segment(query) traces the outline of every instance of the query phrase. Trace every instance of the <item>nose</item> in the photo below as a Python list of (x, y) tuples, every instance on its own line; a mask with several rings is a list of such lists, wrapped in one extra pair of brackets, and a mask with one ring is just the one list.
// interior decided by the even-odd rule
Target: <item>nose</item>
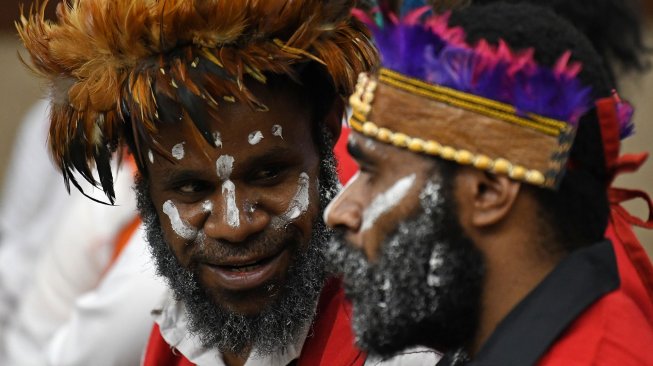
[(248, 209), (245, 203), (248, 200), (239, 198), (239, 193), (230, 181), (226, 181), (221, 190), (213, 194), (210, 200), (212, 206), (208, 216), (204, 224), (203, 229), (206, 236), (210, 238), (234, 243), (243, 242), (249, 237), (262, 231), (269, 225), (271, 218), (264, 210)]
[(324, 213), (324, 220), (327, 225), (332, 228), (340, 228), (351, 233), (355, 233), (359, 231), (362, 221), (362, 212), (360, 203), (354, 199), (354, 195), (351, 191), (350, 186), (346, 186), (333, 200), (327, 207)]

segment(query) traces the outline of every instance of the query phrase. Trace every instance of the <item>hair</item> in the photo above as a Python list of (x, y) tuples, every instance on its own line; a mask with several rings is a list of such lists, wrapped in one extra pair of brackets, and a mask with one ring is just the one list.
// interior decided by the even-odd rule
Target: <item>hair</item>
[(641, 0), (497, 0), (473, 0), (474, 4), (487, 4), (496, 3), (501, 1), (509, 3), (526, 3), (551, 9), (557, 14), (570, 22), (587, 37), (606, 63), (606, 67), (612, 79), (616, 84), (615, 70), (610, 63), (614, 61), (625, 70), (642, 71), (647, 70), (649, 65), (643, 57), (652, 50), (644, 44), (641, 19), (637, 12), (641, 5)]
[[(559, 246), (547, 248), (553, 251), (563, 250), (568, 251), (593, 243), (604, 237), (609, 211), (606, 189), (607, 179), (600, 129), (596, 112), (593, 108), (581, 118), (569, 158), (574, 168), (568, 168), (557, 191), (522, 185), (522, 192), (533, 194), (538, 204), (538, 209), (543, 225), (544, 240), (557, 242)], [(613, 86), (602, 60), (585, 36), (568, 23), (549, 10), (526, 4), (514, 4), (497, 3), (486, 5), (475, 5), (451, 14), (450, 26), (460, 26), (465, 30), (468, 43), (473, 44), (482, 39), (495, 44), (501, 38), (513, 49), (534, 48), (534, 57), (539, 64), (552, 67), (560, 55), (568, 50), (572, 50), (572, 60), (581, 62), (583, 66), (579, 78), (583, 84), (592, 88), (592, 98), (597, 99), (611, 95)]]

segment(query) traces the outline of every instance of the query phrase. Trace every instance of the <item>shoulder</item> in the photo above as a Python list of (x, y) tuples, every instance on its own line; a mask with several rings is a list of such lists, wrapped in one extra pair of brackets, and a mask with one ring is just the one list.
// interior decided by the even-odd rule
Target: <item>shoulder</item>
[(617, 290), (605, 296), (588, 309), (570, 325), (541, 361), (539, 366), (558, 365), (562, 364), (569, 365), (653, 365), (653, 355), (650, 351), (650, 346), (653, 342), (653, 321), (645, 316), (634, 300), (621, 291)]

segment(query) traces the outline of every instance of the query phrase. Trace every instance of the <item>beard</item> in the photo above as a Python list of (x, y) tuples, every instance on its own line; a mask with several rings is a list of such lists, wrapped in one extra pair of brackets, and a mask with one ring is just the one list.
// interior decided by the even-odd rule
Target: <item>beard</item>
[[(261, 313), (254, 315), (241, 314), (216, 302), (217, 294), (202, 286), (197, 269), (182, 266), (165, 240), (157, 212), (151, 200), (146, 179), (138, 178), (135, 186), (139, 209), (146, 231), (147, 240), (155, 262), (158, 275), (164, 277), (174, 294), (176, 300), (185, 303), (190, 333), (199, 337), (203, 347), (217, 349), (223, 353), (228, 352), (245, 357), (251, 349), (258, 355), (266, 355), (281, 351), (286, 347), (296, 343), (304, 330), (313, 320), (317, 301), (326, 277), (324, 246), (332, 233), (320, 219), (325, 208), (341, 187), (335, 173), (336, 162), (330, 147), (329, 136), (322, 136), (323, 140), (319, 146), (321, 155), (319, 191), (320, 197), (320, 211), (313, 225), (309, 244), (300, 244), (298, 231), (291, 226), (280, 231), (270, 232), (270, 237), (251, 246), (261, 249), (283, 242), (289, 243), (288, 248), (294, 251), (288, 273), (279, 289), (276, 284), (267, 286), (262, 296), (275, 296)], [(242, 252), (243, 248), (219, 246), (210, 248), (202, 243), (201, 234), (198, 240), (190, 245), (198, 247), (198, 257), (206, 255), (214, 257), (225, 253)]]
[(420, 193), (421, 212), (414, 217), (399, 224), (397, 228), (381, 245), (381, 251), (377, 263), (369, 263), (363, 252), (346, 243), (342, 232), (336, 232), (328, 245), (327, 258), (332, 266), (344, 275), (345, 292), (353, 305), (352, 323), (358, 345), (369, 353), (384, 357), (390, 356), (406, 348), (419, 345), (434, 347), (440, 350), (450, 350), (459, 348), (472, 340), (478, 324), (484, 265), (482, 255), (470, 239), (465, 236), (457, 218), (451, 187), (432, 179)]

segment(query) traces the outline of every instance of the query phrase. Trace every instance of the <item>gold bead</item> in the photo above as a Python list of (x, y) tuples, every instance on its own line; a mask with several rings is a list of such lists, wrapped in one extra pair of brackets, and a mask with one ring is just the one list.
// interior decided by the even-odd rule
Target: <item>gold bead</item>
[(440, 156), (444, 159), (449, 160), (453, 160), (455, 159), (456, 151), (453, 147), (448, 146), (444, 146), (441, 151), (440, 154)]
[(508, 174), (511, 168), (512, 164), (508, 161), (505, 159), (500, 158), (494, 161), (494, 162), (492, 171), (497, 174)]
[(483, 170), (487, 170), (491, 168), (492, 166), (493, 161), (488, 156), (484, 155), (479, 155), (474, 159), (473, 166), (477, 168)]
[(372, 103), (372, 102), (374, 98), (374, 93), (368, 90), (364, 93), (362, 98), (362, 102), (368, 104)]
[(422, 139), (416, 138), (412, 138), (414, 139), (411, 139), (408, 145), (408, 149), (411, 151), (420, 153), (420, 152), (424, 151), (424, 147), (425, 143)]
[(393, 145), (397, 146), (398, 147), (405, 147), (407, 146), (409, 137), (406, 135), (402, 133), (394, 133), (391, 139)]
[(428, 154), (431, 155), (439, 155), (442, 149), (442, 146), (438, 143), (434, 141), (427, 141), (424, 147), (424, 151)]
[(374, 123), (370, 122), (365, 122), (363, 125), (363, 132), (365, 135), (374, 137), (376, 136), (378, 132), (378, 128)]
[(511, 170), (509, 175), (512, 179), (517, 180), (523, 180), (526, 176), (527, 171), (524, 167), (520, 166), (513, 166)]
[(377, 135), (377, 139), (383, 142), (387, 143), (391, 141), (393, 134), (389, 129), (385, 128), (379, 128), (378, 134)]
[(455, 153), (455, 154), (454, 158), (457, 163), (464, 165), (468, 165), (472, 164), (474, 156), (473, 155), (470, 151), (464, 150), (460, 150)]
[(371, 109), (371, 107), (369, 104), (365, 104), (361, 103), (358, 107), (358, 111), (362, 114), (366, 116), (370, 113)]
[(529, 183), (535, 185), (541, 186), (545, 184), (546, 179), (544, 175), (540, 172), (535, 170), (529, 170), (526, 174), (525, 180)]

